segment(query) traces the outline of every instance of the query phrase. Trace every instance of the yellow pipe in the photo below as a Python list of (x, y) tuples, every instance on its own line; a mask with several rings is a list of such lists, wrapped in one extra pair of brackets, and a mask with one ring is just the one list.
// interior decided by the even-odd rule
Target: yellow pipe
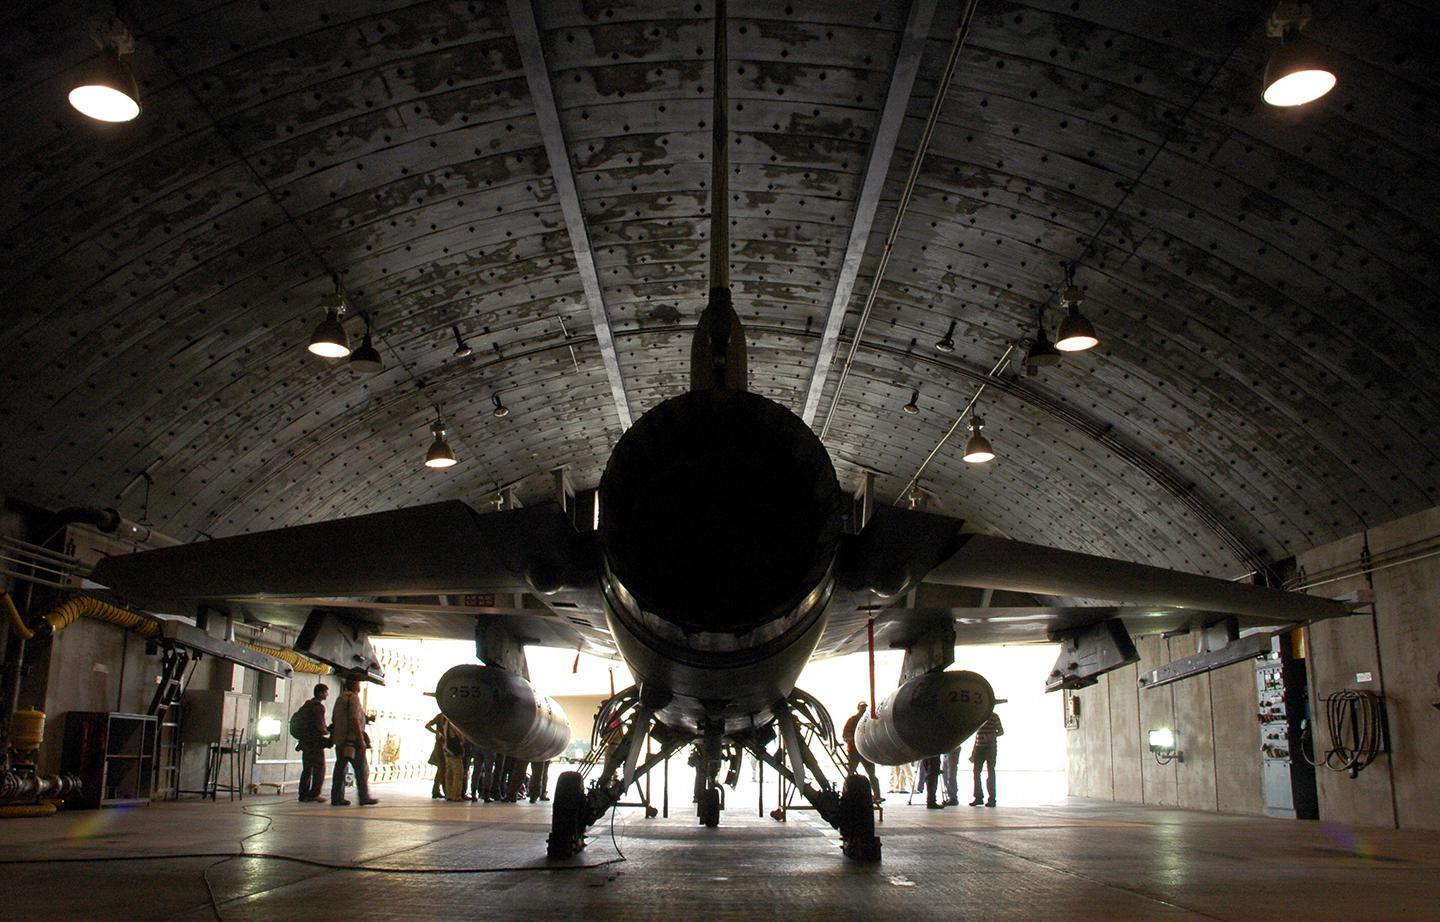
[(34, 638), (34, 633), (25, 623), (9, 594), (3, 590), (0, 590), (0, 607), (8, 619), (14, 632), (22, 639), (27, 641)]
[(158, 637), (161, 632), (159, 623), (154, 619), (142, 614), (130, 611), (90, 597), (76, 596), (58, 606), (44, 617), (54, 632), (58, 632), (83, 617), (106, 622), (133, 631), (147, 637)]
[(236, 640), (239, 644), (260, 653), (274, 657), (288, 663), (298, 672), (320, 675), (329, 674), (332, 670), (328, 666), (315, 662), (292, 650), (287, 650), (269, 647), (242, 640)]

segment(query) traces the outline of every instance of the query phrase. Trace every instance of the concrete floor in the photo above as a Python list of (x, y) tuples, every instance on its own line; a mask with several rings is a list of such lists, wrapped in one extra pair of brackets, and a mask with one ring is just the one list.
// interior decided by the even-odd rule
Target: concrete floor
[(371, 920), (428, 918), (467, 919), (743, 919), (1098, 919), (1252, 919), (1260, 915), (1318, 919), (1440, 919), (1440, 833), (1379, 831), (1074, 800), (1051, 806), (932, 810), (891, 803), (881, 830), (886, 853), (881, 865), (858, 865), (839, 856), (834, 833), (809, 813), (796, 813), (783, 825), (735, 804), (718, 830), (701, 829), (688, 817), (648, 820), (622, 809), (614, 829), (627, 861), (592, 866), (618, 857), (606, 824), (574, 861), (548, 863), (543, 856), (549, 805), (448, 804), (428, 799), (428, 785), (378, 787), (383, 804), (363, 809), (303, 804), (264, 795), (233, 804), (188, 802), (0, 821), (0, 842), (6, 858), (106, 858), (237, 852), (242, 836), (248, 851), (399, 869), (456, 869), (440, 873), (407, 874), (338, 870), (260, 858), (168, 857), (159, 860), (49, 863), (0, 867), (0, 917), (20, 919), (213, 919), (203, 876), (209, 879), (225, 920), (329, 917)]

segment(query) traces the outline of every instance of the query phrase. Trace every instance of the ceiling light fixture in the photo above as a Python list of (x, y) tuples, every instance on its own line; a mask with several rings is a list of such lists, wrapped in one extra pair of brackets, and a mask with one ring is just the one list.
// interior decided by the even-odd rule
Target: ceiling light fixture
[(113, 123), (128, 122), (140, 115), (138, 83), (114, 46), (106, 45), (100, 55), (85, 66), (68, 95), (69, 103), (80, 113), (95, 120)]
[(1302, 35), (1301, 30), (1310, 22), (1311, 12), (1309, 4), (1285, 1), (1278, 4), (1267, 23), (1267, 32), (1271, 37), (1280, 39), (1281, 45), (1270, 57), (1265, 70), (1262, 97), (1266, 103), (1279, 107), (1295, 107), (1311, 102), (1329, 93), (1337, 83), (1336, 76), (1327, 63), (1325, 53), (1318, 44)]
[(972, 415), (969, 425), (971, 434), (966, 444), (963, 457), (964, 462), (975, 464), (990, 462), (995, 456), (993, 449), (989, 441), (982, 433), (984, 422), (978, 415)]
[(500, 394), (497, 393), (492, 396), (492, 401), (494, 405), (492, 412), (492, 416), (498, 419), (502, 419), (508, 416), (510, 411), (503, 403)]
[(349, 340), (341, 319), (346, 310), (346, 302), (340, 290), (339, 275), (331, 273), (335, 289), (333, 293), (323, 298), (319, 306), (326, 311), (326, 317), (313, 331), (308, 349), (314, 354), (326, 358), (343, 358), (351, 353)]
[(904, 405), (902, 409), (908, 414), (913, 415), (918, 415), (920, 411), (918, 404), (918, 389), (913, 391), (908, 403)]
[(456, 464), (456, 459), (447, 439), (447, 429), (437, 407), (437, 417), (431, 427), (434, 439), (427, 452), (425, 463), (427, 467), (434, 469), (442, 469), (450, 467)]
[(1066, 285), (1060, 296), (1061, 304), (1069, 310), (1058, 330), (1054, 348), (1062, 352), (1078, 352), (1087, 350), (1097, 345), (1099, 341), (1091, 324), (1080, 311), (1080, 305), (1084, 297), (1079, 288), (1074, 284), (1073, 273), (1073, 266), (1066, 266)]
[(473, 354), (473, 348), (468, 345), (463, 338), (458, 325), (453, 325), (452, 330), (456, 343), (456, 347), (453, 353), (454, 357), (459, 358), (468, 357)]
[(955, 343), (953, 338), (953, 334), (957, 325), (957, 321), (952, 320), (946, 333), (943, 338), (935, 343), (935, 348), (940, 352), (949, 354), (955, 352)]
[(372, 317), (368, 312), (363, 315), (365, 323), (365, 332), (361, 346), (350, 354), (348, 364), (353, 371), (363, 374), (375, 374), (384, 370), (384, 365), (382, 357), (374, 345), (372, 339)]
[(1044, 309), (1043, 304), (1037, 312), (1036, 332), (1027, 352), (1025, 360), (1025, 367), (1027, 376), (1035, 376), (1041, 367), (1057, 365), (1061, 359), (1061, 354), (1047, 336), (1044, 325)]

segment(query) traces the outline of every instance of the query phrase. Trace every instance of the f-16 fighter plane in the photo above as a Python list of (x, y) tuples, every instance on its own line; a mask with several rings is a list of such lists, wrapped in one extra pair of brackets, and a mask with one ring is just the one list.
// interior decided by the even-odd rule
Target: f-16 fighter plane
[[(108, 558), (92, 577), (128, 602), (174, 612), (205, 606), (231, 616), (301, 627), (297, 649), (340, 668), (382, 678), (368, 638), (381, 635), (475, 638), (478, 663), (452, 667), (436, 688), (440, 706), (457, 728), (482, 748), (530, 761), (557, 756), (572, 735), (561, 710), (529, 685), (523, 650), (528, 643), (587, 650), (624, 659), (636, 683), (605, 703), (594, 727), (593, 777), (569, 771), (557, 780), (548, 853), (567, 857), (583, 846), (587, 828), (618, 802), (633, 782), (682, 748), (698, 744), (703, 786), (698, 819), (716, 826), (724, 803), (719, 770), (745, 752), (774, 768), (838, 830), (845, 855), (878, 859), (870, 784), (845, 772), (828, 713), (795, 683), (809, 659), (879, 646), (906, 651), (901, 685), (858, 724), (855, 742), (862, 756), (883, 765), (912, 761), (955, 749), (988, 718), (995, 702), (989, 682), (974, 672), (950, 671), (956, 643), (1059, 642), (1062, 648), (1049, 687), (1077, 687), (1138, 659), (1131, 636), (1188, 629), (1199, 639), (1192, 672), (1261, 653), (1248, 628), (1280, 628), (1350, 613), (1341, 602), (968, 533), (961, 520), (891, 506), (856, 515), (819, 437), (787, 407), (747, 390), (745, 333), (731, 301), (727, 264), (723, 15), (718, 22), (710, 291), (693, 337), (690, 388), (646, 412), (616, 443), (598, 486), (598, 528), (553, 504), (479, 514), (461, 502), (439, 503)], [(910, 609), (890, 606), (921, 583), (1126, 603), (1125, 607)], [(544, 607), (466, 608), (449, 600), (470, 593), (518, 593)]]

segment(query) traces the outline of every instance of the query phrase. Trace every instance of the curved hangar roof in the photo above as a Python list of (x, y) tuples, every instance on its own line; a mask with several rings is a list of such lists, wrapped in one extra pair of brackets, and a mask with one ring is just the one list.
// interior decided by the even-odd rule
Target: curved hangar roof
[[(1257, 3), (979, 2), (868, 322), (841, 393), (834, 392), (963, 9), (953, 3), (909, 13), (904, 2), (733, 2), (730, 9), (731, 260), (737, 306), (749, 332), (752, 388), (801, 412), (849, 251), (859, 268), (814, 412), (845, 483), (872, 467), (884, 498), (896, 498), (984, 381), (980, 410), (1000, 457), (988, 466), (962, 463), (963, 425), (919, 478), (934, 508), (1030, 540), (1210, 573), (1237, 574), (1249, 557), (1276, 558), (1440, 500), (1440, 362), (1435, 351), (1439, 192), (1435, 59), (1419, 45), (1440, 30), (1437, 14), (1406, 3), (1320, 4), (1306, 32), (1332, 55), (1340, 86), (1313, 105), (1282, 111), (1259, 102), (1269, 8)], [(0, 489), (40, 503), (116, 503), (140, 517), (139, 471), (154, 475), (149, 518), (174, 536), (220, 535), (453, 497), (482, 506), (500, 484), (544, 495), (547, 469), (566, 463), (576, 484), (593, 484), (621, 428), (622, 403), (635, 417), (686, 386), (689, 336), (706, 292), (712, 4), (542, 2), (531, 25), (504, 2), (125, 2), (145, 111), (134, 122), (108, 126), (81, 117), (64, 102), (72, 77), (98, 53), (90, 32), (108, 4), (11, 4), (3, 18), (3, 335), (0, 345)], [(1032, 336), (1037, 305), (1048, 304), (1052, 332), (1064, 263), (1072, 261), (1103, 345), (1030, 377), (1012, 362), (989, 374), (1012, 341)], [(354, 312), (373, 311), (387, 369), (370, 377), (305, 352), (335, 269)], [(442, 406), (461, 463), (442, 473), (422, 468), (435, 403)], [(885, 165), (872, 222), (862, 188), (869, 163)], [(579, 269), (592, 259), (605, 321), (599, 327)], [(559, 129), (575, 198), (545, 149)], [(589, 242), (568, 229), (569, 203), (583, 211)], [(455, 358), (454, 324), (476, 351)], [(954, 320), (955, 352), (933, 348)], [(916, 388), (920, 414), (899, 412)]]

